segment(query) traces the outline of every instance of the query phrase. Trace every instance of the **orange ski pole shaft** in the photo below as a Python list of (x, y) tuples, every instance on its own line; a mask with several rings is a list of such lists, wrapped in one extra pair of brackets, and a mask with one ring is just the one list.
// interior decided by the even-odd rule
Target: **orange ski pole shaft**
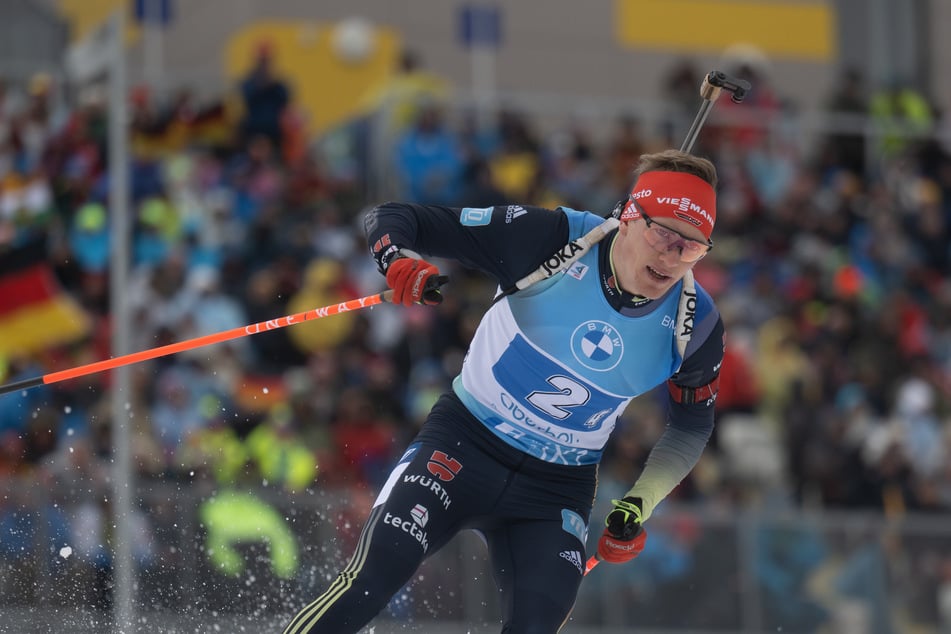
[(127, 365), (209, 345), (277, 329), (299, 323), (374, 306), (391, 300), (392, 291), (388, 290), (378, 294), (345, 301), (335, 304), (227, 330), (96, 362), (0, 386), (0, 394), (7, 393), (76, 378)]
[(599, 564), (601, 560), (597, 555), (593, 555), (587, 560), (585, 568), (584, 575), (585, 576)]

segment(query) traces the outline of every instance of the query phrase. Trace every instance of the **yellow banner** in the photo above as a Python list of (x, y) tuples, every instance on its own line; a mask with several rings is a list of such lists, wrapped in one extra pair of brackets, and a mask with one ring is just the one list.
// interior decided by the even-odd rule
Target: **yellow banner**
[(811, 61), (832, 61), (836, 55), (837, 47), (835, 11), (824, 1), (791, 2), (696, 0), (616, 0), (616, 34), (618, 42), (624, 47), (657, 49), (685, 53), (720, 53), (732, 45), (740, 43), (753, 45), (771, 57), (800, 59)]
[(127, 46), (136, 43), (141, 35), (141, 31), (132, 14), (132, 3), (127, 0), (58, 0), (57, 7), (60, 15), (66, 19), (70, 27), (71, 42), (75, 44), (90, 35), (117, 11), (122, 9), (125, 13), (125, 42)]

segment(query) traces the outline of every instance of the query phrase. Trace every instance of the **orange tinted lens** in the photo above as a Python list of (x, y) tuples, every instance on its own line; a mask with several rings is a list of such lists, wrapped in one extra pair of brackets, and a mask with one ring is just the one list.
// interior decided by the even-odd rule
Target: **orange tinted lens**
[(646, 239), (651, 246), (657, 246), (661, 244), (668, 246), (679, 237), (675, 234), (655, 224), (649, 225), (644, 234)]
[(652, 247), (656, 247), (663, 244), (666, 249), (673, 247), (678, 248), (680, 253), (680, 259), (685, 262), (692, 262), (697, 260), (705, 254), (708, 249), (707, 246), (693, 240), (687, 239), (673, 231), (654, 224), (652, 224), (645, 232), (645, 238)]
[(681, 260), (687, 262), (691, 262), (695, 261), (704, 255), (707, 251), (708, 247), (699, 243), (691, 241), (684, 241), (681, 247)]

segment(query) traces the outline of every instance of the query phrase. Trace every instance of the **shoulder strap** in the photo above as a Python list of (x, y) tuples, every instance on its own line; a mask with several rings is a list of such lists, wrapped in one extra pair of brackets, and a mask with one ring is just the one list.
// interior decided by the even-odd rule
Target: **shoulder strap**
[[(687, 345), (693, 333), (697, 300), (697, 294), (692, 271), (688, 271), (684, 277), (676, 324), (676, 333), (678, 350), (681, 356), (681, 365), (685, 354)], [(667, 384), (669, 392), (674, 401), (678, 403), (690, 404), (715, 399), (718, 392), (719, 382), (719, 374), (708, 384), (697, 388), (680, 386), (668, 379)]]
[(692, 336), (694, 326), (697, 303), (697, 294), (692, 270), (688, 270), (683, 279), (682, 287), (675, 329), (678, 350), (682, 363), (685, 356), (687, 346)]

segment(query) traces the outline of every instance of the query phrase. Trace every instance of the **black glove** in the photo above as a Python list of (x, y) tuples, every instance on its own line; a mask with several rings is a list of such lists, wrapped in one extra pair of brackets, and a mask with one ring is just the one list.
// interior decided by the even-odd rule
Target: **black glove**
[(598, 556), (601, 560), (613, 563), (622, 563), (634, 558), (642, 551), (645, 545), (647, 534), (641, 525), (642, 519), (641, 498), (626, 497), (621, 500), (611, 500), (615, 507), (608, 515), (605, 521), (606, 527), (598, 543)]

